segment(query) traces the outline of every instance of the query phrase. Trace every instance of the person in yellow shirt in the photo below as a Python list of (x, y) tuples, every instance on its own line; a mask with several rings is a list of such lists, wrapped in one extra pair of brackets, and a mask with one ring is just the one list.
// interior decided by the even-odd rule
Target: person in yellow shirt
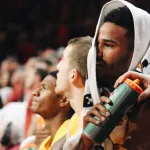
[(92, 38), (88, 36), (84, 36), (86, 37), (80, 37), (72, 39), (68, 42), (68, 46), (64, 49), (63, 56), (60, 62), (58, 63), (57, 68), (58, 72), (57, 74), (57, 78), (55, 92), (60, 95), (63, 95), (69, 99), (71, 107), (74, 109), (75, 113), (71, 119), (71, 121), (69, 125), (69, 129), (67, 134), (67, 138), (75, 134), (78, 130), (82, 128), (82, 124), (83, 120), (79, 121), (79, 119), (82, 113), (84, 92), (85, 82), (87, 71), (87, 57), (89, 50), (92, 45)]
[[(71, 107), (74, 109), (75, 113), (70, 120), (67, 133), (66, 142), (68, 142), (79, 130), (83, 128), (83, 118), (84, 114), (83, 107), (83, 102), (85, 83), (87, 71), (87, 57), (89, 50), (92, 45), (92, 39), (89, 35), (84, 37), (80, 37), (72, 39), (68, 42), (68, 44), (63, 53), (62, 60), (58, 63), (57, 68), (58, 72), (57, 74), (57, 78), (55, 92), (60, 95), (63, 95), (69, 99)], [(74, 141), (70, 143), (71, 147), (66, 145), (66, 143), (64, 144), (63, 149), (66, 150), (71, 150), (73, 145), (74, 145)]]
[(41, 83), (40, 87), (33, 91), (33, 100), (31, 108), (32, 112), (36, 113), (40, 115), (44, 118), (46, 127), (50, 136), (49, 136), (44, 140), (39, 149), (42, 150), (44, 150), (53, 149), (53, 145), (55, 147), (62, 147), (66, 139), (66, 130), (68, 125), (69, 119), (72, 115), (72, 111), (73, 112), (69, 102), (64, 96), (57, 95), (55, 92), (56, 81), (57, 75), (57, 71), (53, 72), (51, 72)]
[[(70, 120), (71, 120), (68, 127), (67, 136), (67, 140), (63, 147), (63, 150), (69, 150), (73, 149), (76, 144), (74, 141), (77, 141), (76, 135), (83, 129), (83, 119), (84, 115), (86, 115), (85, 109), (83, 109), (84, 101), (84, 97), (85, 83), (87, 72), (87, 59), (88, 53), (92, 45), (92, 38), (88, 36), (84, 37), (81, 37), (72, 39), (68, 42), (68, 46), (64, 49), (63, 56), (60, 62), (58, 63), (57, 68), (58, 72), (57, 74), (57, 78), (55, 92), (60, 95), (63, 95), (69, 99), (71, 107), (74, 109), (75, 113)], [(115, 140), (118, 142), (118, 139)], [(101, 145), (100, 148), (102, 148)]]
[[(63, 145), (66, 140), (66, 131), (68, 126), (69, 120), (71, 117), (73, 113), (73, 111), (68, 100), (63, 96), (57, 95), (55, 92), (56, 80), (57, 76), (57, 71), (54, 71), (47, 75), (41, 83), (39, 88), (35, 89), (33, 92), (33, 99), (31, 107), (32, 112), (38, 114), (44, 118), (46, 128), (49, 135), (42, 143), (39, 147), (38, 149), (41, 150), (52, 150), (55, 148), (54, 147), (58, 149), (63, 146)], [(42, 134), (42, 131), (41, 134), (38, 135), (42, 137), (43, 136), (44, 136), (44, 132), (43, 135)]]

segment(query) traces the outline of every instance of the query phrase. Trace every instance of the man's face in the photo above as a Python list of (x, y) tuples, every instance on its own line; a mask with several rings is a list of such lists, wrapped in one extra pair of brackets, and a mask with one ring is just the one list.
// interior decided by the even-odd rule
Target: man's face
[(61, 61), (58, 63), (57, 68), (58, 72), (57, 74), (57, 78), (55, 92), (58, 94), (66, 96), (66, 93), (69, 89), (69, 75), (70, 71), (69, 60), (69, 56), (72, 46), (67, 46), (63, 53), (63, 55)]
[(42, 82), (41, 81), (40, 87), (33, 91), (33, 99), (31, 108), (32, 112), (36, 113), (40, 115), (45, 118), (50, 117), (52, 117), (56, 115), (59, 111), (59, 103), (60, 97), (55, 93), (56, 79), (50, 75), (49, 75), (47, 76), (46, 76)]
[(118, 78), (120, 75), (127, 71), (128, 68), (132, 57), (132, 53), (130, 52), (129, 51), (129, 47), (127, 35), (127, 30), (124, 28), (109, 22), (107, 22), (103, 24), (99, 31), (99, 33), (97, 39), (98, 43), (97, 48), (97, 67), (96, 65), (97, 71), (97, 77), (99, 81), (105, 81)]

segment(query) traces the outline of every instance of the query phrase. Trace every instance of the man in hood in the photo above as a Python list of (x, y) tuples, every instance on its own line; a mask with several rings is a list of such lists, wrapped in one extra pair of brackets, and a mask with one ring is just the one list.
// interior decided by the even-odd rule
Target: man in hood
[[(105, 116), (108, 116), (109, 113), (103, 105), (99, 104), (99, 98), (101, 102), (105, 102), (109, 103), (109, 93), (113, 91), (113, 86), (117, 78), (121, 75), (129, 70), (135, 70), (142, 73), (147, 74), (150, 72), (148, 68), (150, 66), (143, 66), (146, 59), (148, 63), (148, 59), (150, 55), (149, 49), (150, 35), (148, 28), (148, 25), (150, 25), (150, 15), (146, 12), (140, 9), (125, 1), (119, 0), (115, 0), (106, 4), (102, 9), (99, 21), (97, 26), (95, 35), (92, 46), (89, 53), (88, 58), (88, 78), (86, 86), (90, 89), (85, 92), (85, 96), (89, 96), (92, 100), (95, 105), (88, 113), (84, 119), (85, 126), (87, 122), (91, 122), (95, 124), (100, 124), (94, 118), (93, 120), (93, 115), (96, 115), (101, 121), (105, 121)], [(115, 147), (121, 147), (115, 145), (120, 140), (120, 144), (124, 143), (126, 132), (124, 132), (127, 126), (123, 126), (119, 127), (122, 137), (113, 136), (111, 136), (115, 134), (115, 131), (111, 133), (110, 138), (112, 142)], [(99, 111), (103, 113), (105, 115), (99, 115)], [(87, 106), (88, 101), (87, 100), (85, 107), (89, 107)], [(107, 145), (104, 144), (105, 149), (107, 149)], [(124, 124), (126, 124), (127, 120), (124, 120)]]

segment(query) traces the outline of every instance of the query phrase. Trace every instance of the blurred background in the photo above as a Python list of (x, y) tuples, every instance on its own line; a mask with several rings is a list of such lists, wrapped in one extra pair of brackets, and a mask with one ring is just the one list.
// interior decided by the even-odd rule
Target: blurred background
[[(4, 0), (0, 0), (0, 62), (9, 55), (12, 55), (16, 57), (20, 63), (25, 63), (29, 57), (34, 56), (39, 54), (39, 52), (43, 51), (48, 48), (56, 50), (61, 46), (66, 46), (68, 40), (74, 37), (82, 36), (87, 35), (93, 36), (95, 31), (95, 27), (98, 19), (101, 8), (105, 3), (110, 0)], [(150, 11), (150, 2), (147, 0), (129, 0), (130, 2), (143, 9)]]

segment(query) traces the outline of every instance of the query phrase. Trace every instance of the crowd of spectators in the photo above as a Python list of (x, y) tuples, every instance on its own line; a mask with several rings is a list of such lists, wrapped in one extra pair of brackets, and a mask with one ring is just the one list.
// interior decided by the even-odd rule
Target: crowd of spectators
[[(25, 63), (29, 57), (37, 55), (38, 52), (46, 48), (51, 48), (56, 49), (62, 46), (66, 46), (67, 41), (72, 38), (75, 37), (87, 35), (94, 36), (95, 27), (101, 8), (108, 0), (81, 0), (83, 1), (75, 0), (67, 0), (63, 1), (59, 0), (46, 0), (42, 1), (38, 0), (21, 0), (19, 1), (15, 0), (11, 1), (5, 0), (7, 1), (1, 1), (0, 8), (1, 11), (0, 16), (0, 51), (1, 49), (0, 61), (4, 59), (8, 55), (16, 55), (20, 63)], [(129, 1), (146, 10), (149, 11), (149, 1), (133, 0), (129, 0)]]

